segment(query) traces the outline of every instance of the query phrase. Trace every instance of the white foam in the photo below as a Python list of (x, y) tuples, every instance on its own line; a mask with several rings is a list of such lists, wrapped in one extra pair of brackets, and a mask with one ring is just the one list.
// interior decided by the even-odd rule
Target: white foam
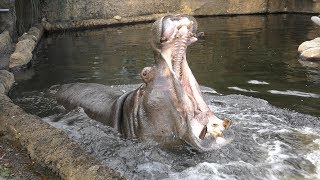
[(188, 168), (181, 172), (171, 173), (167, 179), (168, 180), (176, 179), (193, 180), (215, 180), (236, 179), (236, 178), (230, 175), (225, 174), (221, 172), (218, 171), (226, 165), (222, 165), (214, 163), (203, 162), (193, 167)]
[(283, 122), (283, 119), (279, 118), (274, 115), (268, 114), (268, 117), (270, 117), (274, 120), (279, 120), (277, 121)]
[(254, 84), (265, 85), (270, 84), (268, 82), (255, 80), (249, 80), (248, 83), (250, 84)]
[[(150, 179), (156, 179), (156, 177), (154, 177), (154, 174), (160, 173), (159, 172), (163, 173), (167, 174), (166, 173), (170, 172), (170, 166), (162, 163), (156, 162), (147, 162), (149, 163), (139, 164), (137, 167), (136, 172), (141, 172), (145, 171), (146, 172), (153, 177)], [(135, 177), (138, 178), (139, 180), (139, 177)]]
[(266, 161), (272, 164), (281, 162), (285, 159), (289, 158), (289, 155), (286, 154), (282, 154), (282, 147), (280, 147), (286, 145), (286, 144), (278, 140), (277, 140), (273, 142), (273, 144), (268, 146), (268, 154), (269, 156)]
[(228, 89), (230, 89), (243, 92), (246, 92), (255, 93), (259, 91), (255, 91), (250, 89), (249, 90), (237, 87), (228, 87)]
[(320, 98), (320, 95), (313, 93), (309, 93), (297, 91), (286, 90), (286, 91), (270, 90), (267, 91), (273, 94), (286, 95), (293, 96), (304, 97), (319, 98)]
[[(312, 179), (320, 179), (320, 138), (316, 139), (314, 139), (313, 142), (318, 148), (319, 149), (315, 149), (311, 150), (311, 152), (306, 154), (305, 157), (307, 159), (316, 167), (316, 175), (313, 176)], [(299, 131), (303, 133), (319, 137), (319, 132), (317, 132), (313, 129), (309, 127), (307, 127), (300, 130)]]
[[(306, 159), (308, 159), (314, 166), (315, 164), (316, 170), (316, 174), (314, 178), (315, 179), (320, 179), (320, 148), (317, 150), (315, 150), (310, 153), (309, 153), (305, 155)], [(320, 139), (317, 139), (312, 142), (318, 145), (319, 148), (320, 146)]]

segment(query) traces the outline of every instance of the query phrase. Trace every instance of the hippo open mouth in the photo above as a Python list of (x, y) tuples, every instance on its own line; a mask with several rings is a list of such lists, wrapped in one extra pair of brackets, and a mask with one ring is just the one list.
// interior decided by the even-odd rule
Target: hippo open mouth
[[(197, 22), (193, 17), (177, 15), (178, 16), (166, 16), (156, 21), (152, 27), (152, 44), (155, 56), (155, 65), (152, 67), (146, 67), (142, 70), (141, 75), (144, 83), (134, 90), (131, 90), (125, 93), (116, 88), (99, 84), (89, 83), (76, 83), (63, 85), (56, 94), (57, 100), (67, 108), (72, 108), (78, 106), (82, 107), (91, 118), (101, 121), (117, 130), (124, 138), (129, 138), (152, 139), (162, 144), (176, 144), (182, 140), (200, 150), (210, 150), (226, 142), (223, 133), (230, 125), (230, 120), (222, 120), (213, 115), (209, 108), (203, 99), (199, 86), (188, 65), (186, 58), (186, 54), (187, 46), (197, 41)], [(211, 141), (213, 137), (216, 141)]]
[(218, 118), (212, 113), (202, 97), (199, 86), (188, 65), (186, 58), (186, 54), (187, 46), (197, 41), (197, 22), (193, 17), (189, 16), (178, 15), (176, 16), (165, 16), (154, 23), (152, 30), (153, 36), (152, 43), (154, 47), (156, 56), (156, 63), (161, 63), (158, 61), (165, 61), (176, 82), (176, 85), (180, 83), (182, 92), (177, 92), (173, 95), (181, 94), (177, 96), (179, 102), (177, 106), (185, 105), (182, 107), (176, 107), (184, 112), (182, 113), (187, 115), (188, 123), (194, 137), (189, 137), (189, 143), (196, 143), (195, 141), (203, 140), (206, 136), (211, 135), (216, 138), (217, 142), (220, 143), (224, 141), (223, 136), (223, 131), (229, 127), (231, 123), (231, 121), (227, 119), (222, 120)]

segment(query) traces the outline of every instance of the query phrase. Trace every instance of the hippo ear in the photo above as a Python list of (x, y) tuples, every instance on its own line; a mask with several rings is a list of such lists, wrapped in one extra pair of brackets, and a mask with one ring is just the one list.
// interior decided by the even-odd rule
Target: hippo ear
[(146, 67), (141, 71), (140, 76), (144, 82), (144, 83), (148, 84), (151, 80), (152, 81), (155, 75), (155, 71), (154, 67)]

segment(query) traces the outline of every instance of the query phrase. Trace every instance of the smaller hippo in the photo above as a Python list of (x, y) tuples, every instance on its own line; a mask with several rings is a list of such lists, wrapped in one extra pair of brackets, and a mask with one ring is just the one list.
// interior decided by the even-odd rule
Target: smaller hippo
[(210, 110), (208, 106), (203, 99), (199, 86), (188, 65), (186, 57), (187, 46), (197, 41), (197, 22), (193, 17), (182, 15), (170, 15), (161, 18), (154, 23), (152, 27), (152, 38), (151, 43), (154, 50), (155, 64), (153, 67), (147, 67), (142, 70), (140, 75), (144, 83), (136, 86), (129, 91), (123, 92), (118, 88), (91, 83), (78, 83), (63, 85), (56, 94), (57, 100), (67, 108), (72, 108), (78, 106), (82, 107), (91, 118), (98, 120), (114, 128), (126, 138), (152, 139), (162, 144), (179, 144), (184, 141), (199, 150), (210, 150), (216, 148), (220, 144), (224, 142), (223, 133), (230, 125), (231, 121), (227, 119), (223, 120), (216, 117)]

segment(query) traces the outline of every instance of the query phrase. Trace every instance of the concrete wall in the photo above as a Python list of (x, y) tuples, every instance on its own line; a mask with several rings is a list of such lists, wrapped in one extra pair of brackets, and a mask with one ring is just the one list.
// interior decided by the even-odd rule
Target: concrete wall
[(268, 12), (272, 13), (277, 12), (292, 12), (311, 13), (320, 13), (320, 0), (269, 0), (268, 5)]
[(267, 4), (268, 0), (182, 0), (181, 3), (179, 11), (180, 11), (187, 14), (198, 15), (218, 15), (239, 14), (245, 14), (262, 13), (266, 13), (267, 11)]
[(15, 0), (0, 0), (0, 9), (9, 9), (9, 12), (0, 12), (0, 33), (5, 32), (3, 31), (7, 31), (10, 33), (10, 37), (11, 36), (15, 35), (15, 24), (16, 20), (15, 9)]
[(56, 1), (48, 0), (44, 0), (43, 9), (43, 14), (49, 22), (53, 22), (69, 20), (77, 20), (100, 19), (108, 19), (112, 18), (117, 15), (123, 17), (129, 17), (162, 13), (169, 12), (173, 12), (179, 9), (180, 1), (178, 0), (106, 0), (55, 0)]
[(67, 21), (75, 21), (93, 19), (109, 19), (115, 16), (128, 17), (166, 13), (181, 13), (195, 15), (217, 15), (240, 14), (266, 13), (283, 12), (292, 12), (315, 13), (320, 12), (320, 0), (107, 0), (109, 1), (101, 0), (92, 1), (86, 0), (44, 0), (43, 7), (43, 17), (46, 17), (48, 22)]

